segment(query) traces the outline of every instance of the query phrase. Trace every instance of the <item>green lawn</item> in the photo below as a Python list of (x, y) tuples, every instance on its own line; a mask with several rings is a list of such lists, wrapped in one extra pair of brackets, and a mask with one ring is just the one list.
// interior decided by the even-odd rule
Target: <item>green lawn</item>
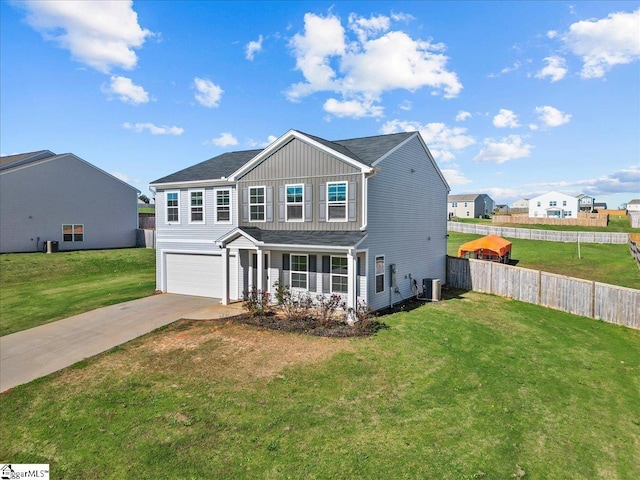
[[(554, 273), (626, 287), (640, 289), (640, 271), (636, 265), (633, 258), (630, 254), (628, 245), (596, 244), (580, 243), (580, 258), (578, 258), (578, 243), (567, 243), (517, 239), (508, 238), (512, 243), (512, 258), (518, 261), (517, 266)], [(448, 254), (452, 256), (457, 256), (459, 245), (483, 236), (449, 231)]]
[(51, 464), (51, 478), (61, 479), (180, 478), (288, 479), (511, 479), (638, 479), (640, 470), (640, 331), (634, 330), (510, 300), (471, 292), (450, 292), (448, 300), (384, 318), (391, 327), (368, 339), (324, 339), (261, 331), (225, 322), (180, 322), (63, 371), (0, 395), (0, 458), (3, 462)]
[(150, 249), (120, 249), (114, 250), (63, 252), (48, 255), (40, 253), (10, 254), (0, 254), (0, 283), (2, 290), (0, 297), (0, 335), (5, 335), (97, 308), (154, 294), (155, 285), (155, 251)]

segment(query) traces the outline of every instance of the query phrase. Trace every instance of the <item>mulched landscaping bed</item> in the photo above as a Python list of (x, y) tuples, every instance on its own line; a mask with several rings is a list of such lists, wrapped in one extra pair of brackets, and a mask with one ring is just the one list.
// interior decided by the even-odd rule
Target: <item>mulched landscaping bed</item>
[(316, 318), (310, 318), (288, 319), (279, 314), (274, 314), (258, 316), (253, 316), (249, 314), (244, 314), (232, 317), (228, 320), (238, 323), (254, 326), (265, 329), (325, 337), (362, 337), (369, 336), (382, 329), (389, 328), (389, 326), (375, 318), (368, 320), (357, 322), (352, 326), (337, 320), (332, 321), (328, 324), (321, 324)]

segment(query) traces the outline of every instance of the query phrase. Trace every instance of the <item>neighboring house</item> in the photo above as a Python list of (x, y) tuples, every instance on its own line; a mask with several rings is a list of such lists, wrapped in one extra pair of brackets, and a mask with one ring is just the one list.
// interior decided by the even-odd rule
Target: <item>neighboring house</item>
[(558, 218), (578, 218), (578, 198), (555, 191), (551, 191), (538, 196), (534, 197), (529, 200), (529, 217)]
[(594, 202), (594, 210), (598, 211), (602, 210), (606, 210), (608, 209), (607, 204), (606, 202)]
[(290, 286), (293, 294), (340, 294), (351, 308), (361, 301), (378, 310), (416, 294), (415, 284), (422, 286), (422, 279), (438, 279), (445, 282), (447, 238), (445, 210), (449, 187), (419, 133), (415, 132), (333, 141), (291, 130), (264, 149), (226, 153), (153, 182), (150, 187), (156, 190), (157, 236), (157, 288), (161, 291), (221, 298), (223, 303), (242, 298), (244, 292), (255, 288), (275, 294), (275, 282)]
[(493, 213), (495, 207), (495, 203), (487, 194), (462, 194), (460, 195), (449, 195), (447, 207), (448, 218), (456, 217), (465, 218), (483, 218)]
[(45, 150), (29, 153), (0, 157), (0, 252), (32, 252), (42, 250), (46, 241), (58, 242), (58, 250), (74, 250), (134, 247), (136, 243), (136, 231), (138, 224), (137, 200), (138, 190), (71, 153), (57, 155), (50, 151)]
[[(640, 212), (640, 199), (633, 199), (627, 203), (627, 211), (630, 212)], [(606, 209), (606, 205), (604, 208)]]
[(578, 199), (578, 206), (579, 212), (585, 212), (589, 213), (593, 212), (594, 208), (595, 198), (584, 194), (580, 194), (575, 197)]
[(525, 198), (518, 200), (513, 203), (513, 209), (517, 209), (528, 210), (529, 206), (529, 200)]

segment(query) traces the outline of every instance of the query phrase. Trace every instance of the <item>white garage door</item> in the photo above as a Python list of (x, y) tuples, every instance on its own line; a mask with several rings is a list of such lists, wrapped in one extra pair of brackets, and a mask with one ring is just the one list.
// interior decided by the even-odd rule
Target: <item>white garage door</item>
[[(166, 263), (167, 292), (188, 295), (221, 298), (223, 293), (224, 284), (223, 271), (223, 261), (221, 256), (208, 255), (166, 254)], [(230, 267), (236, 262), (229, 261)]]

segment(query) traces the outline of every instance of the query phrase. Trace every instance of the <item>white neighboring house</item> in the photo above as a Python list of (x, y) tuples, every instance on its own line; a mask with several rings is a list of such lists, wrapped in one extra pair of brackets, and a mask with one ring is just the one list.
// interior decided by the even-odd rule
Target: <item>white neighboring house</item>
[(448, 195), (447, 206), (448, 218), (456, 217), (461, 218), (482, 218), (493, 213), (495, 206), (495, 202), (486, 194), (460, 194), (458, 195)]
[(512, 208), (515, 209), (527, 209), (528, 211), (529, 205), (529, 200), (525, 198), (524, 198), (514, 202)]
[(630, 212), (640, 212), (640, 199), (633, 199), (627, 203), (627, 211)]
[(534, 197), (529, 200), (529, 217), (556, 218), (578, 218), (578, 199), (577, 197), (554, 191), (551, 191), (538, 196)]
[(582, 212), (586, 212), (591, 213), (594, 209), (595, 198), (584, 194), (580, 194), (575, 197), (578, 199), (579, 211)]
[(58, 250), (73, 250), (135, 247), (138, 224), (137, 198), (140, 192), (132, 186), (71, 153), (57, 155), (48, 150), (33, 152), (0, 157), (0, 253), (41, 251), (46, 241), (58, 242)]

